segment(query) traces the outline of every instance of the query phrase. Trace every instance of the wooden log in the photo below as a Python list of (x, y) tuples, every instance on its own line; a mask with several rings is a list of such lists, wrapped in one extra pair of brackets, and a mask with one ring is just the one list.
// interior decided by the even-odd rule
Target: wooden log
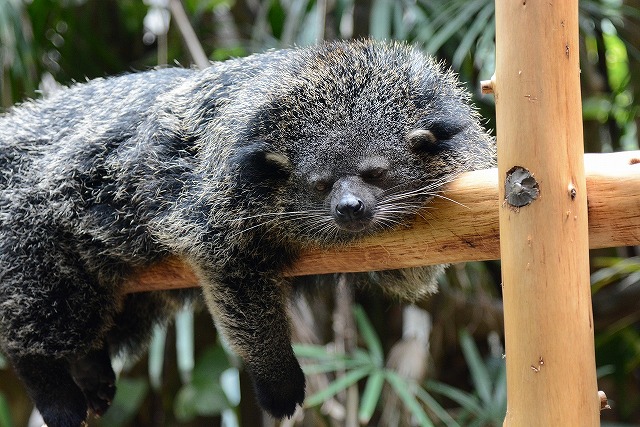
[(507, 381), (507, 411), (503, 426), (598, 426), (600, 407), (597, 388), (589, 275), (587, 193), (583, 155), (583, 143), (578, 51), (578, 1), (538, 2), (524, 0), (496, 2), (496, 69), (494, 91), (496, 102), (498, 146), (498, 167), (500, 199), (505, 201), (500, 207), (499, 212)]
[[(379, 270), (445, 263), (499, 259), (498, 207), (498, 180), (497, 169), (466, 173), (453, 183), (444, 195), (457, 203), (439, 198), (419, 216), (411, 228), (398, 230), (370, 238), (356, 244), (330, 250), (316, 250), (305, 254), (289, 274), (298, 275)], [(640, 150), (618, 153), (585, 155), (587, 178), (590, 248), (599, 248), (640, 244)], [(175, 257), (133, 274), (126, 285), (126, 292), (133, 292), (197, 286), (197, 280), (187, 265)]]

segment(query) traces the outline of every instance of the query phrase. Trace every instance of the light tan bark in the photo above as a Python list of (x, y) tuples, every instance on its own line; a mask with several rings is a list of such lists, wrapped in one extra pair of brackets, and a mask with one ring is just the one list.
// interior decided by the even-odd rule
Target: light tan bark
[[(587, 195), (583, 157), (583, 143), (578, 51), (578, 1), (541, 2), (522, 0), (496, 2), (496, 83), (494, 90), (496, 101), (498, 145), (498, 176), (504, 180), (516, 166), (524, 167), (532, 174), (539, 187), (539, 196), (528, 205), (517, 208), (504, 202), (499, 208), (507, 374), (507, 411), (504, 426), (599, 426), (599, 402), (597, 390), (589, 277)], [(499, 184), (500, 196), (522, 196), (520, 187)], [(532, 183), (522, 181), (525, 190)]]

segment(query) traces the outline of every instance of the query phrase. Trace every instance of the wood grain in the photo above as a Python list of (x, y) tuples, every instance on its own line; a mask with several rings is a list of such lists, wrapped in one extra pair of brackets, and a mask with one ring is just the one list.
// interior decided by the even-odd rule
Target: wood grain
[(500, 240), (507, 381), (507, 410), (503, 426), (507, 427), (542, 426), (598, 426), (600, 422), (600, 405), (597, 388), (589, 268), (588, 197), (594, 205), (594, 194), (588, 193), (584, 167), (578, 31), (578, 1), (538, 2), (524, 0), (496, 2), (496, 83), (494, 88), (498, 142), (498, 174), (505, 177), (517, 166), (530, 171), (521, 175), (526, 181), (515, 180), (512, 192), (499, 185), (500, 199), (510, 194), (513, 201), (518, 203), (527, 194), (535, 193), (531, 175), (540, 193), (527, 205), (517, 208), (504, 203), (499, 207)]

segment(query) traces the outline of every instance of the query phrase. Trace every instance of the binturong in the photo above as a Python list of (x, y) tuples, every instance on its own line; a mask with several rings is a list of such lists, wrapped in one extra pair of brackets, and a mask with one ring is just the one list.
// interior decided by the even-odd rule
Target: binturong
[[(109, 359), (116, 354), (142, 352), (155, 324), (164, 323), (185, 303), (202, 295), (220, 333), (247, 366), (261, 407), (277, 418), (291, 416), (305, 397), (305, 378), (292, 350), (286, 305), (289, 280), (282, 276), (306, 247), (333, 247), (375, 233), (408, 225), (420, 209), (460, 173), (494, 164), (493, 140), (479, 124), (479, 117), (453, 73), (416, 49), (397, 43), (360, 41), (327, 43), (318, 46), (275, 51), (214, 64), (201, 71), (177, 68), (161, 69), (75, 84), (41, 100), (25, 102), (0, 117), (0, 345), (49, 427), (80, 426), (90, 414), (104, 414), (115, 394), (115, 376)], [(122, 285), (131, 272), (172, 256), (184, 260), (197, 273), (200, 289), (126, 294)], [(432, 291), (438, 267), (377, 273), (379, 280), (389, 292), (414, 299)]]

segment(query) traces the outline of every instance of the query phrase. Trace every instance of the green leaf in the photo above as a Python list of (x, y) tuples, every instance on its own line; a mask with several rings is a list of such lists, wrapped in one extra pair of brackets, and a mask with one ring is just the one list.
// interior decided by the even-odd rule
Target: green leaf
[(328, 387), (308, 397), (305, 401), (305, 407), (312, 407), (320, 404), (332, 397), (339, 392), (358, 382), (359, 380), (368, 375), (371, 371), (371, 367), (364, 367), (350, 371), (343, 376), (330, 383)]
[(147, 381), (141, 378), (120, 378), (117, 383), (117, 391), (112, 405), (102, 418), (100, 423), (104, 427), (119, 427), (129, 425), (138, 411), (148, 392), (149, 387)]
[(498, 375), (494, 383), (493, 401), (496, 406), (500, 405), (506, 410), (507, 393), (506, 370), (506, 366), (503, 359), (501, 359), (502, 364), (499, 371)]
[(365, 425), (368, 424), (374, 412), (381, 395), (383, 384), (384, 386), (384, 375), (383, 371), (377, 371), (372, 373), (368, 379), (361, 399), (358, 417), (361, 424)]
[(196, 416), (212, 416), (221, 414), (223, 410), (228, 409), (230, 405), (222, 387), (218, 381), (212, 381), (205, 386), (197, 387), (192, 384), (187, 384), (180, 389), (177, 394), (174, 403), (174, 411), (177, 421), (186, 422), (193, 420)]
[(327, 359), (331, 360), (337, 358), (345, 359), (347, 358), (344, 354), (340, 354), (330, 351), (324, 346), (319, 345), (305, 344), (295, 343), (292, 345), (295, 355), (300, 358), (306, 358), (310, 359), (323, 360)]
[(198, 359), (194, 368), (192, 381), (196, 386), (205, 385), (213, 382), (217, 383), (222, 373), (231, 366), (222, 345), (212, 345), (206, 349)]
[(474, 43), (478, 38), (486, 29), (489, 21), (495, 13), (495, 3), (490, 0), (480, 11), (475, 18), (472, 24), (465, 31), (452, 59), (452, 64), (454, 68), (459, 69), (461, 66), (465, 56), (469, 54)]
[(606, 365), (598, 367), (597, 366), (596, 372), (597, 378), (600, 379), (606, 376), (614, 374), (616, 371), (615, 366), (611, 365)]
[(176, 353), (178, 369), (183, 383), (188, 383), (191, 379), (195, 364), (194, 357), (194, 315), (192, 307), (188, 306), (178, 312), (175, 317), (176, 341)]
[(393, 2), (389, 0), (374, 0), (371, 7), (370, 18), (370, 35), (372, 39), (383, 40), (391, 38), (391, 18), (393, 11)]
[(432, 391), (447, 397), (454, 401), (467, 410), (477, 415), (481, 414), (483, 410), (477, 400), (477, 398), (459, 389), (437, 381), (429, 381), (427, 384), (427, 388)]
[(296, 357), (305, 359), (316, 360), (331, 363), (338, 361), (346, 362), (351, 360), (355, 361), (356, 360), (362, 363), (372, 363), (370, 354), (359, 349), (355, 350), (352, 355), (346, 355), (342, 353), (337, 353), (328, 350), (325, 346), (295, 343), (292, 346)]
[(492, 385), (489, 373), (485, 364), (473, 340), (470, 335), (465, 329), (460, 332), (460, 340), (463, 353), (471, 374), (471, 378), (480, 399), (485, 404), (490, 404), (492, 401), (491, 391)]
[(455, 2), (451, 11), (451, 19), (447, 19), (442, 26), (437, 30), (429, 41), (426, 47), (426, 51), (434, 53), (438, 51), (452, 36), (466, 27), (468, 22), (477, 14), (480, 9), (486, 5), (489, 0), (471, 0), (473, 1)]
[(428, 408), (449, 427), (461, 427), (449, 414), (427, 391), (420, 387), (416, 387), (416, 396), (425, 403)]
[(153, 334), (148, 353), (148, 372), (150, 384), (153, 390), (160, 390), (162, 387), (162, 377), (164, 362), (166, 335), (166, 328), (157, 324), (154, 328)]
[(378, 337), (366, 314), (360, 305), (353, 307), (353, 311), (358, 328), (362, 337), (365, 342), (374, 363), (379, 367), (383, 367), (384, 357), (382, 346)]
[(0, 427), (13, 427), (12, 418), (11, 419), (10, 409), (9, 405), (6, 399), (2, 393), (0, 393)]
[(412, 385), (403, 378), (391, 371), (385, 371), (385, 376), (387, 380), (391, 385), (399, 397), (417, 420), (420, 426), (426, 427), (433, 426), (433, 424), (416, 398), (414, 394), (411, 393)]
[(302, 369), (306, 375), (311, 375), (337, 371), (342, 370), (351, 370), (360, 367), (368, 366), (373, 369), (370, 362), (364, 362), (360, 360), (352, 359), (348, 360), (341, 360), (327, 361), (323, 363), (302, 364)]
[(206, 349), (196, 362), (194, 369), (191, 383), (184, 385), (178, 392), (174, 401), (174, 411), (177, 419), (186, 422), (200, 415), (204, 416), (219, 415), (222, 411), (232, 407), (221, 384), (221, 376), (230, 366), (226, 353), (221, 345), (214, 345)]

